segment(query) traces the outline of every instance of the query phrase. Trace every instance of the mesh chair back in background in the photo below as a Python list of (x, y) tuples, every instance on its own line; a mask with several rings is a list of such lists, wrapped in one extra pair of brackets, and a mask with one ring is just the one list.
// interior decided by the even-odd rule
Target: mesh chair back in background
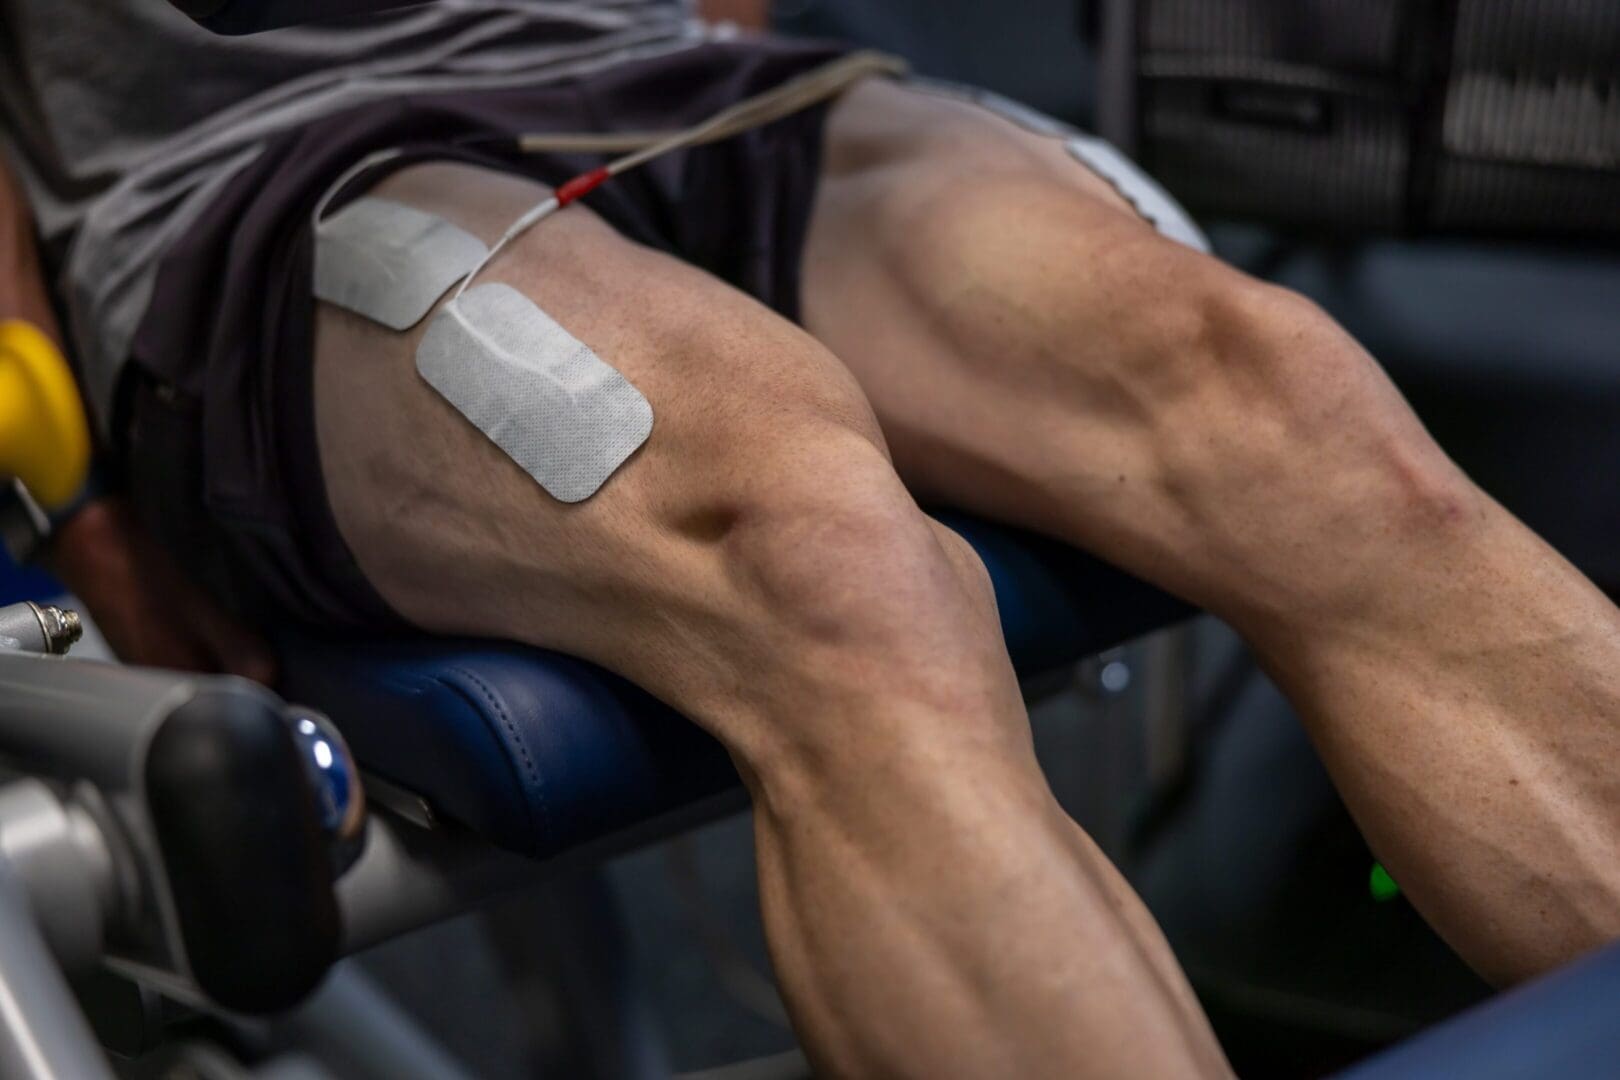
[(1620, 239), (1620, 3), (1615, 0), (1103, 0), (1100, 115), (1103, 132), (1126, 148), (1197, 213), (1345, 232), (1373, 230), (1552, 234), (1613, 242)]

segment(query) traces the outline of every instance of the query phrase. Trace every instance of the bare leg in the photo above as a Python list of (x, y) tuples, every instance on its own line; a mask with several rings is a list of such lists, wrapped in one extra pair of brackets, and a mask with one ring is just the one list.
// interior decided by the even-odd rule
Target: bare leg
[(1246, 635), (1297, 707), (1369, 840), (1434, 926), (1484, 975), (1508, 981), (1549, 967), (1620, 932), (1620, 614), (1594, 587), (1475, 486), (1435, 446), (1374, 361), (1314, 306), (1159, 237), (1060, 147), (977, 108), (884, 83), (862, 86), (834, 111), (825, 182), (807, 256), (806, 325), (857, 373), (911, 490), (1052, 533), (1087, 547), (1219, 613)]
[[(316, 387), (322, 465), (341, 530), (376, 588), (404, 615), (428, 630), (509, 637), (587, 657), (638, 682), (717, 735), (732, 752), (753, 795), (765, 920), (777, 971), (801, 1037), (828, 1074), (948, 1076), (1194, 1075), (1224, 1072), (1221, 1055), (1157, 929), (1105, 860), (1056, 805), (1039, 771), (983, 569), (961, 540), (920, 513), (893, 471), (871, 412), (847, 370), (804, 333), (703, 274), (626, 241), (578, 206), (527, 234), (485, 274), (525, 292), (644, 391), (658, 415), (652, 440), (591, 501), (560, 506), (417, 377), (411, 361), (421, 329), (399, 336), (329, 307), (318, 312)], [(491, 238), (538, 196), (532, 184), (460, 166), (429, 164), (392, 176), (379, 189)]]

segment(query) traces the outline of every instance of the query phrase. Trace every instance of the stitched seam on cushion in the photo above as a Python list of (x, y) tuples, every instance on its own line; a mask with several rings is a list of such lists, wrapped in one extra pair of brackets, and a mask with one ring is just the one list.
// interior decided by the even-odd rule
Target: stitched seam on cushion
[[(430, 692), (446, 692), (463, 702), (466, 708), (482, 719), (484, 710), (469, 689), (442, 675), (433, 675), (425, 677), (411, 677), (411, 681), (420, 683), (420, 691), (415, 691), (425, 696)], [(516, 763), (509, 754), (502, 761), (508, 771), (509, 780), (516, 790), (520, 806), (533, 829), (534, 825), (532, 806), (529, 799), (525, 797), (522, 780)], [(406, 779), (401, 777), (397, 782), (406, 789), (431, 798)], [(465, 825), (472, 824), (450, 813), (449, 819)], [(379, 773), (386, 780), (390, 779), (387, 775)]]
[(531, 827), (538, 827), (537, 839), (550, 844), (555, 838), (550, 835), (550, 817), (545, 797), (545, 786), (525, 743), (517, 727), (503, 705), (486, 682), (468, 669), (459, 667), (449, 669), (474, 684), (481, 693), (491, 709), (499, 718), (509, 734), (511, 742), (516, 746), (525, 772), (530, 779), (535, 794), (532, 800), (524, 800), (530, 804), (530, 817)]
[[(391, 692), (403, 693), (420, 698), (438, 690), (445, 690), (461, 699), (478, 715), (483, 713), (479, 702), (469, 690), (442, 675), (426, 675), (405, 674), (386, 676), (379, 683)], [(479, 684), (477, 688), (492, 710), (500, 714), (508, 729), (519, 743), (519, 752), (531, 776), (535, 776), (532, 764), (513, 726), (487, 686), (477, 677), (459, 666), (448, 669)], [(519, 796), (532, 831), (536, 828), (534, 801), (526, 797), (516, 763), (508, 756), (506, 763), (519, 790)], [(380, 772), (383, 779), (400, 785), (408, 790), (416, 790), (416, 786), (405, 777), (392, 777)], [(536, 776), (536, 787), (540, 786)]]

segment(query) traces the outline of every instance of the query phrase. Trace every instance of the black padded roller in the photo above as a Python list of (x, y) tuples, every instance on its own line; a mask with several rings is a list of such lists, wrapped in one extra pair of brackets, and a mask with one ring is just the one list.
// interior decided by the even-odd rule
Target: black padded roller
[(146, 792), (193, 976), (202, 990), (222, 1007), (249, 1013), (277, 1011), (296, 1004), (317, 985), (340, 953), (341, 926), (325, 836), (295, 743), (273, 702), (245, 687), (227, 687), (207, 689), (169, 716), (152, 739), (146, 763)]

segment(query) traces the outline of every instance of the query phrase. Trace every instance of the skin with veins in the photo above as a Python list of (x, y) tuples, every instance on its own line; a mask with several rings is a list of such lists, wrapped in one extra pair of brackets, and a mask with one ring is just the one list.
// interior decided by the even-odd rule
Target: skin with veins
[[(774, 963), (800, 1037), (827, 1075), (1027, 1076), (1222, 1075), (1227, 1066), (1167, 946), (1131, 890), (1053, 799), (1040, 772), (984, 568), (961, 539), (920, 513), (912, 492), (1062, 537), (1208, 607), (1242, 630), (1295, 705), (1368, 838), (1419, 910), (1480, 971), (1506, 982), (1545, 970), (1620, 933), (1620, 613), (1578, 573), (1469, 482), (1431, 441), (1369, 355), (1311, 305), (1160, 238), (1058, 147), (966, 107), (873, 82), (834, 108), (805, 268), (804, 327), (793, 326), (710, 276), (620, 237), (582, 205), (562, 211), (491, 266), (639, 386), (660, 417), (651, 441), (589, 502), (561, 508), (414, 375), (414, 341), (323, 305), (316, 320), (316, 410), (322, 465), (341, 529), (366, 574), (399, 612), (432, 632), (505, 636), (589, 658), (636, 681), (724, 741), (753, 795), (762, 900)], [(395, 173), (384, 192), (490, 238), (537, 197), (525, 180), (437, 163)], [(40, 306), (16, 285), (16, 217), (3, 301)], [(129, 574), (97, 576), (127, 598)]]

